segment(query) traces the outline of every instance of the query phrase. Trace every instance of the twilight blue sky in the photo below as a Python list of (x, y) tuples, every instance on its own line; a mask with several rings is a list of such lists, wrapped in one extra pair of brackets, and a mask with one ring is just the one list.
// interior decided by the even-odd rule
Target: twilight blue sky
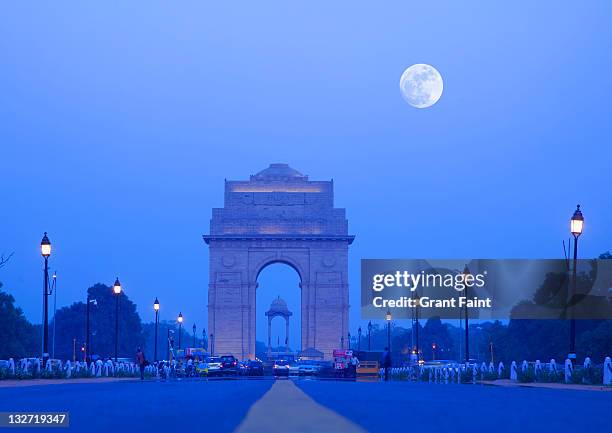
[[(608, 1), (403, 2), (163, 2), (15, 2), (3, 6), (0, 33), (0, 213), (0, 252), (16, 252), (9, 265), (0, 271), (0, 280), (33, 322), (41, 321), (41, 259), (38, 246), (43, 231), (48, 231), (54, 246), (51, 267), (60, 273), (59, 305), (84, 298), (85, 288), (98, 281), (110, 284), (117, 274), (145, 321), (153, 319), (151, 304), (156, 295), (162, 304), (162, 319), (170, 319), (182, 309), (189, 328), (195, 319), (200, 329), (206, 318), (207, 249), (200, 236), (207, 231), (212, 207), (223, 206), (223, 179), (244, 179), (273, 162), (286, 162), (315, 179), (335, 179), (336, 207), (346, 207), (352, 233), (358, 235), (350, 253), (352, 328), (358, 327), (359, 259), (480, 257), (491, 258), (552, 258), (562, 256), (561, 240), (568, 237), (568, 219), (579, 201), (587, 220), (580, 253), (589, 258), (612, 248), (612, 202), (610, 198), (612, 65), (612, 7)], [(434, 65), (444, 77), (444, 95), (435, 107), (418, 111), (401, 99), (398, 83), (403, 70), (415, 62)], [(298, 288), (286, 288), (298, 278), (286, 272), (265, 272), (258, 312), (261, 316), (275, 295), (281, 293), (296, 313), (299, 308)]]

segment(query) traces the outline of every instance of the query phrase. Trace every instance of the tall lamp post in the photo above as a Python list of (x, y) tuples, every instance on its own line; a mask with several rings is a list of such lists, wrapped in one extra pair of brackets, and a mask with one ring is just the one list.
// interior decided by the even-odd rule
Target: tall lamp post
[[(466, 364), (469, 364), (469, 317), (467, 303), (466, 301), (465, 310), (465, 360)], [(468, 287), (465, 283), (470, 272), (466, 264), (463, 271), (464, 279), (465, 290), (464, 294), (467, 301), (468, 297)]]
[(193, 332), (193, 346), (195, 349), (196, 345), (196, 324), (194, 323), (192, 328)]
[(117, 277), (115, 282), (113, 286), (113, 292), (115, 296), (116, 300), (115, 325), (115, 363), (118, 359), (118, 339), (119, 317), (119, 298), (122, 291), (121, 285)]
[(387, 345), (389, 353), (391, 353), (391, 325), (392, 315), (390, 309), (388, 309), (386, 314), (388, 343)]
[(349, 331), (347, 336), (348, 338), (348, 349), (351, 350), (351, 334)]
[(416, 301), (415, 314), (416, 319), (415, 328), (415, 338), (416, 348), (417, 362), (420, 358), (420, 352), (419, 331), (420, 325), (419, 320), (419, 316), (420, 298), (418, 294), (415, 289), (415, 297)]
[(178, 350), (182, 349), (181, 348), (181, 338), (182, 330), (183, 316), (181, 311), (178, 316), (177, 320), (179, 324), (179, 329), (178, 346)]
[(203, 348), (207, 351), (208, 351), (208, 347), (207, 338), (206, 330), (207, 329), (203, 328), (202, 333), (202, 342)]
[(362, 330), (361, 326), (359, 326), (358, 331), (358, 351), (360, 351), (360, 342), (361, 338)]
[(88, 289), (87, 294), (86, 317), (86, 339), (84, 349), (84, 357), (86, 362), (89, 362), (91, 357), (90, 338), (90, 305), (92, 304), (97, 305), (97, 299), (92, 299)]
[(48, 259), (51, 254), (51, 244), (46, 231), (41, 241), (41, 254), (44, 259), (43, 304), (43, 342), (42, 347), (43, 369), (49, 356), (48, 349), (48, 303), (49, 287), (48, 264)]
[(160, 304), (157, 298), (156, 297), (153, 306), (155, 313), (155, 330), (154, 351), (154, 361), (157, 361), (157, 357), (158, 337), (158, 331), (159, 319), (158, 315), (159, 315)]
[(568, 358), (572, 360), (576, 358), (575, 348), (576, 330), (576, 324), (573, 300), (577, 290), (577, 266), (578, 244), (578, 238), (582, 233), (584, 225), (584, 218), (579, 205), (578, 205), (570, 221), (570, 230), (574, 238), (573, 266), (572, 275), (572, 290), (570, 300), (571, 315), (570, 328), (570, 348)]
[(368, 351), (371, 351), (371, 337), (372, 325), (371, 321), (369, 321), (368, 326)]
[(212, 332), (210, 335), (210, 348), (211, 346), (210, 352), (211, 356), (214, 356), (214, 335)]

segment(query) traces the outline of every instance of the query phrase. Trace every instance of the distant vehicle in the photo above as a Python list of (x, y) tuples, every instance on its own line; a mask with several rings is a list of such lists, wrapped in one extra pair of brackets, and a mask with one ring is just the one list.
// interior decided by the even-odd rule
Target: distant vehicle
[(215, 376), (222, 375), (222, 361), (220, 357), (210, 357), (208, 361), (208, 373), (207, 371), (208, 376)]
[(287, 367), (289, 377), (290, 376), (298, 376), (299, 374), (299, 364), (295, 363), (290, 363)]
[(208, 375), (209, 365), (207, 362), (203, 361), (198, 361), (194, 363), (195, 367), (195, 371), (196, 375), (201, 376), (206, 376)]
[(251, 376), (263, 376), (264, 374), (264, 366), (262, 362), (258, 360), (249, 360), (245, 363), (246, 371), (246, 375)]
[(315, 361), (301, 361), (298, 365), (298, 371), (299, 375), (304, 376), (309, 376), (318, 375), (321, 369), (321, 365)]
[(360, 351), (355, 353), (359, 361), (359, 365), (357, 366), (356, 373), (357, 376), (367, 376), (378, 377), (379, 373), (380, 366), (382, 365), (382, 352), (374, 351)]
[(273, 369), (273, 375), (276, 376), (288, 376), (289, 372), (289, 361), (285, 360), (278, 360), (274, 362)]
[(225, 374), (231, 374), (236, 375), (238, 372), (238, 362), (236, 358), (232, 355), (226, 355), (220, 357), (221, 361), (221, 371)]

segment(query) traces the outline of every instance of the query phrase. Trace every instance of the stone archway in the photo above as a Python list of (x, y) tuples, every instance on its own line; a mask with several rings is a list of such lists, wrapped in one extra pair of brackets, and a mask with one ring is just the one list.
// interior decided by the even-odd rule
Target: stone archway
[(215, 354), (232, 354), (242, 360), (255, 355), (256, 301), (257, 277), (266, 266), (280, 261), (296, 269), (301, 281), (301, 349), (313, 348), (324, 353), (325, 358), (330, 359), (334, 348), (340, 347), (342, 337), (348, 333), (348, 247), (355, 237), (348, 234), (348, 224), (344, 209), (333, 208), (333, 181), (309, 181), (308, 177), (284, 164), (271, 164), (269, 168), (251, 176), (249, 181), (225, 181), (225, 207), (213, 210), (209, 235), (202, 236), (210, 248), (208, 305), (209, 329), (215, 340)]

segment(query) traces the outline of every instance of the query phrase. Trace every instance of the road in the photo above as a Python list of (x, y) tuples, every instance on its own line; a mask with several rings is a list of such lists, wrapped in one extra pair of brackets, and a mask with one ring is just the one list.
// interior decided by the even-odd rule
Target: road
[[(353, 382), (306, 380), (227, 380), (158, 382), (154, 381), (49, 385), (0, 389), (0, 411), (70, 411), (70, 428), (58, 431), (119, 433), (126, 431), (149, 432), (198, 431), (220, 433), (272, 433), (276, 432), (307, 433), (385, 433), (415, 430), (421, 432), (504, 432), (535, 431), (539, 433), (567, 431), (610, 432), (610, 411), (612, 404), (612, 393), (587, 391), (497, 387), (493, 386), (396, 382)], [(40, 431), (40, 429), (16, 429), (15, 431)]]

